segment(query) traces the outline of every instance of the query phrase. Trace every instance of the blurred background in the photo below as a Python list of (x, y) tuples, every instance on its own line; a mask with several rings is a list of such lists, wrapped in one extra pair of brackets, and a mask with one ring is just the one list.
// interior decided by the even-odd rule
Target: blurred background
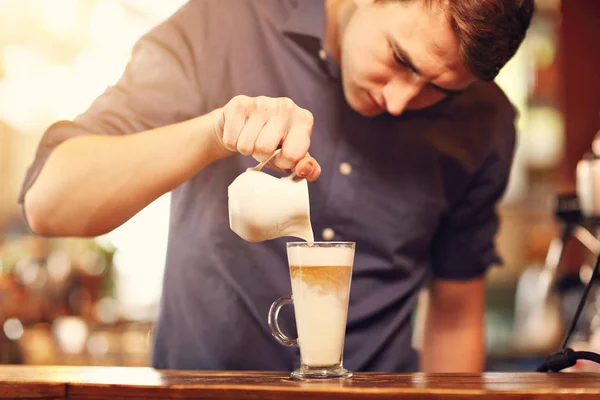
[[(109, 85), (115, 83), (124, 69), (136, 39), (176, 10), (184, 0), (0, 0), (0, 363), (145, 366), (149, 363), (152, 323), (156, 317), (161, 288), (167, 238), (169, 195), (164, 195), (118, 229), (97, 239), (43, 238), (30, 235), (16, 200), (22, 179), (44, 130), (55, 120), (73, 118)], [(502, 226), (496, 241), (505, 266), (492, 269), (488, 277), (488, 300), (486, 316), (488, 370), (533, 370), (544, 357), (558, 347), (585, 283), (590, 279), (596, 248), (596, 222), (576, 221), (592, 238), (587, 247), (563, 234), (568, 221), (556, 205), (559, 194), (565, 208), (573, 204), (576, 166), (600, 129), (600, 3), (596, 0), (538, 0), (536, 17), (521, 49), (496, 80), (520, 111), (518, 148), (508, 190), (499, 208)], [(600, 298), (593, 289), (573, 339), (574, 347), (600, 351)], [(563, 257), (547, 257), (551, 245), (564, 252)], [(581, 362), (574, 369), (589, 369), (594, 367)]]

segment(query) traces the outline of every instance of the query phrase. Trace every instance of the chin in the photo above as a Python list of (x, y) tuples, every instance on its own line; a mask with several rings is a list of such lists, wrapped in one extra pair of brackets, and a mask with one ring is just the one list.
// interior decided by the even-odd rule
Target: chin
[(359, 109), (352, 107), (356, 112), (365, 117), (375, 117), (384, 113), (384, 111), (380, 110), (375, 110), (369, 109), (371, 110), (363, 109)]
[(351, 108), (356, 112), (361, 115), (365, 117), (374, 117), (382, 114), (386, 111), (378, 107), (373, 107), (371, 103), (365, 104), (367, 103), (363, 101), (357, 96), (347, 95), (345, 91), (345, 97), (346, 101)]
[(373, 107), (370, 101), (368, 105), (363, 102), (360, 102), (360, 100), (356, 100), (355, 104), (349, 103), (353, 110), (365, 117), (374, 117), (385, 113), (387, 111), (377, 107)]

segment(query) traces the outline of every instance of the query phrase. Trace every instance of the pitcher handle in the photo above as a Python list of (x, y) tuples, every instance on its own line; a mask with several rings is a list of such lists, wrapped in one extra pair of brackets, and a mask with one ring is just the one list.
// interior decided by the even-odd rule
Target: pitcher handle
[(278, 154), (281, 152), (281, 148), (278, 148), (266, 159), (258, 164), (257, 166), (248, 169), (251, 169), (249, 170), (259, 171)]
[[(257, 171), (261, 171), (263, 167), (271, 161), (275, 156), (281, 152), (281, 148), (278, 148), (265, 160), (261, 162), (256, 166), (248, 169), (250, 170)], [(288, 179), (293, 180), (294, 176), (295, 178), (297, 173), (293, 172), (290, 175), (282, 179)]]

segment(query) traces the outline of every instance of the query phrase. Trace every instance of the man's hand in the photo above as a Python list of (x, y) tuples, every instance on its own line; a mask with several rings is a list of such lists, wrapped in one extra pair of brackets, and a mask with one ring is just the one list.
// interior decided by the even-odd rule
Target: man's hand
[(314, 182), (319, 176), (322, 170), (316, 160), (308, 154), (313, 125), (313, 117), (311, 112), (298, 106), (290, 98), (249, 97), (241, 95), (233, 98), (221, 110), (221, 115), (216, 125), (215, 134), (221, 147), (231, 152), (238, 152), (245, 155), (250, 155), (260, 162), (265, 160), (281, 145), (281, 152), (269, 163), (269, 167), (282, 171), (295, 171), (298, 176)]

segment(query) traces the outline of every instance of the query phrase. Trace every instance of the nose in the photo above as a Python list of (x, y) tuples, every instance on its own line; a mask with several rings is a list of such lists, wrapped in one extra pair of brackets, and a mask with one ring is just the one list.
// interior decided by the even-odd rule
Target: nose
[(404, 80), (396, 79), (391, 79), (385, 86), (383, 90), (383, 95), (388, 113), (395, 116), (401, 115), (410, 101), (417, 96), (421, 89), (422, 85), (420, 82), (408, 82)]

